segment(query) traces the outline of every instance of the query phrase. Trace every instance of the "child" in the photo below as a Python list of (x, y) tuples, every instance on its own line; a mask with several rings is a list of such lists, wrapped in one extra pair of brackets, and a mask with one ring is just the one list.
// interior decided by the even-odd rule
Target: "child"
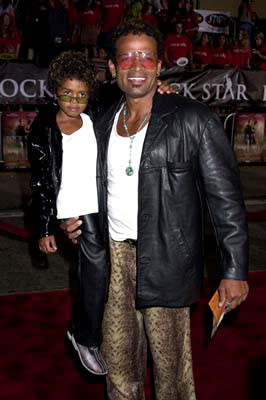
[(57, 103), (57, 107), (50, 108), (45, 112), (40, 112), (33, 123), (29, 137), (29, 159), (32, 169), (31, 185), (33, 200), (36, 209), (39, 228), (39, 249), (46, 253), (54, 253), (57, 249), (56, 242), (54, 234), (58, 219), (64, 219), (69, 217), (80, 216), (83, 221), (81, 238), (78, 242), (78, 266), (80, 286), (80, 306), (78, 315), (73, 315), (71, 329), (67, 333), (84, 367), (92, 373), (99, 375), (107, 374), (107, 369), (99, 348), (101, 327), (106, 291), (107, 279), (106, 257), (98, 225), (98, 204), (96, 178), (97, 145), (92, 122), (90, 118), (85, 112), (94, 80), (94, 75), (86, 60), (85, 56), (80, 52), (66, 51), (57, 56), (50, 64), (48, 74), (48, 85)]

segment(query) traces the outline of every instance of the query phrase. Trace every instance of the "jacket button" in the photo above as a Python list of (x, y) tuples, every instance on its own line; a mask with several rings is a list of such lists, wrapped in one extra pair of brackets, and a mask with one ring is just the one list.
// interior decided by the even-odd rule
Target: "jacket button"
[(150, 215), (148, 214), (144, 214), (142, 218), (144, 219), (142, 220), (148, 220)]

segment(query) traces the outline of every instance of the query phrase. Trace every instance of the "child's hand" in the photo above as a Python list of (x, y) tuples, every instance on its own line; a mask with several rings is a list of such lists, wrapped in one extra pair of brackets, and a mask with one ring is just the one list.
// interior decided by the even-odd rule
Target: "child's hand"
[(160, 94), (169, 94), (173, 93), (175, 94), (179, 94), (179, 91), (177, 89), (173, 89), (166, 81), (161, 81), (157, 79), (157, 89)]
[(44, 237), (40, 239), (39, 240), (39, 248), (42, 252), (47, 253), (53, 253), (57, 251), (57, 248), (55, 239), (54, 235), (49, 235), (51, 236)]

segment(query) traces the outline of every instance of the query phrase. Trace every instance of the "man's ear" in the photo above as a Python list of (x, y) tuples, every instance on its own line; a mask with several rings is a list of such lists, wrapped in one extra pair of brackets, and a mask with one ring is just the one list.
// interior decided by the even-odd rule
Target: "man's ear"
[(161, 71), (162, 61), (160, 60), (158, 60), (157, 67), (157, 76), (159, 76)]
[(108, 62), (108, 66), (113, 79), (117, 78), (116, 77), (116, 68), (114, 63), (109, 59)]

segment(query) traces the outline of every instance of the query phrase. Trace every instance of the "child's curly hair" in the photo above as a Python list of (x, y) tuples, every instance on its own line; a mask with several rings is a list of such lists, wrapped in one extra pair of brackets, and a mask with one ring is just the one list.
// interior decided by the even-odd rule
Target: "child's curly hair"
[(96, 81), (96, 77), (92, 67), (88, 62), (84, 54), (81, 52), (70, 50), (61, 53), (52, 60), (49, 66), (48, 75), (48, 83), (47, 81), (48, 88), (54, 95), (58, 88), (62, 85), (65, 80), (72, 79), (76, 79), (87, 84), (90, 90), (90, 91), (95, 89)]

